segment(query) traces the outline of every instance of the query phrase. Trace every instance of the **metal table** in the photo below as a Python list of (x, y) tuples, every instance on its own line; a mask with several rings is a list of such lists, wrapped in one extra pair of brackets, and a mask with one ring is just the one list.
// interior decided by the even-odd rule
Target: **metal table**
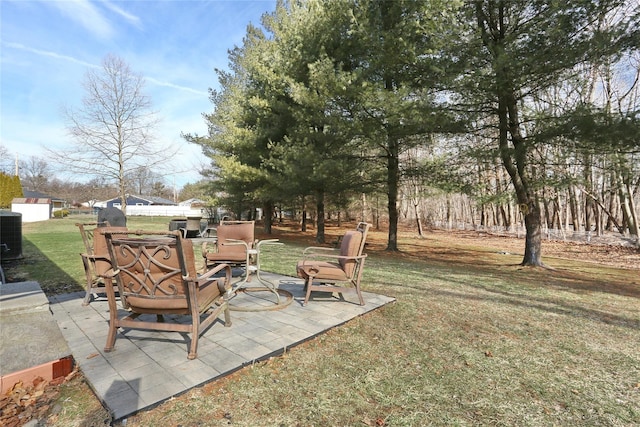
[[(260, 260), (262, 247), (266, 245), (284, 245), (277, 239), (266, 239), (258, 242), (253, 249), (247, 249), (247, 264), (244, 279), (238, 282), (233, 285), (233, 292), (236, 294), (242, 292), (253, 292), (268, 291), (274, 294), (276, 298), (275, 305), (270, 307), (250, 308), (240, 308), (231, 306), (231, 310), (246, 311), (257, 311), (278, 309), (283, 308), (291, 303), (293, 299), (293, 295), (288, 291), (278, 288), (275, 284), (261, 276), (261, 267)], [(248, 286), (254, 275), (261, 286)], [(238, 242), (238, 244), (244, 244), (244, 242)], [(285, 297), (284, 301), (281, 296)]]

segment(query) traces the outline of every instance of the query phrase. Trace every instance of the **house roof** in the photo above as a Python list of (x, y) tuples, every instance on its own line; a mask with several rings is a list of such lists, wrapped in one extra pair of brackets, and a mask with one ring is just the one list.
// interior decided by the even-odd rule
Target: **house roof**
[(176, 205), (176, 203), (171, 200), (160, 197), (148, 196), (137, 196), (137, 197), (151, 201), (153, 204), (168, 205)]
[(178, 205), (183, 206), (198, 205), (202, 205), (206, 204), (206, 202), (198, 198), (192, 198), (188, 199), (178, 203)]
[(28, 190), (23, 190), (23, 194), (25, 199), (49, 199), (52, 201), (57, 201), (62, 202), (65, 200), (59, 198), (48, 195), (47, 194), (36, 191)]
[[(136, 199), (144, 200), (149, 202), (153, 205), (176, 205), (176, 203), (168, 199), (160, 197), (151, 196), (131, 195), (127, 195), (127, 199), (131, 198)], [(101, 204), (105, 204), (112, 201), (119, 201), (119, 197), (114, 197), (114, 198), (99, 202), (96, 202), (96, 205)]]
[(51, 199), (49, 198), (15, 198), (12, 200), (12, 204), (49, 204), (51, 203)]

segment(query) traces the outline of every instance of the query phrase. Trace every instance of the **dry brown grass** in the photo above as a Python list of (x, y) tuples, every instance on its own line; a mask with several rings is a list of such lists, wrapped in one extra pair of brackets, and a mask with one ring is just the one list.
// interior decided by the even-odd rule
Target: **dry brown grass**
[[(546, 252), (545, 261), (550, 269), (522, 268), (518, 240), (431, 231), (423, 240), (402, 232), (399, 253), (385, 253), (386, 233), (374, 231), (369, 240), (365, 285), (368, 290), (394, 296), (398, 302), (340, 327), (273, 360), (248, 368), (222, 380), (207, 385), (128, 420), (127, 426), (177, 425), (304, 426), (531, 425), (598, 425), (625, 426), (640, 423), (640, 357), (636, 349), (640, 338), (640, 270), (609, 267), (609, 261), (592, 255), (588, 262), (576, 261), (575, 248), (563, 253), (559, 244)], [(302, 235), (290, 230), (278, 230), (277, 234), (289, 247), (270, 268), (291, 275), (295, 239), (300, 247), (313, 243), (313, 232)], [(334, 241), (344, 230), (331, 228), (327, 241)]]
[[(489, 425), (548, 426), (557, 425), (628, 426), (640, 424), (640, 253), (616, 248), (544, 242), (543, 258), (549, 269), (519, 267), (524, 241), (478, 234), (431, 231), (420, 240), (409, 229), (400, 232), (399, 253), (386, 253), (386, 231), (374, 231), (370, 234), (364, 289), (393, 296), (397, 302), (348, 323), (271, 360), (253, 366), (189, 392), (126, 420), (126, 426), (362, 426)], [(303, 247), (314, 243), (313, 230), (303, 234), (291, 227), (277, 228), (274, 235), (287, 244), (273, 249), (277, 255), (263, 259), (263, 268), (290, 275)], [(94, 413), (95, 426), (102, 417), (95, 398), (86, 400), (87, 386), (79, 382), (68, 389), (50, 425), (76, 425), (73, 414)], [(335, 242), (345, 228), (328, 227), (327, 242)]]

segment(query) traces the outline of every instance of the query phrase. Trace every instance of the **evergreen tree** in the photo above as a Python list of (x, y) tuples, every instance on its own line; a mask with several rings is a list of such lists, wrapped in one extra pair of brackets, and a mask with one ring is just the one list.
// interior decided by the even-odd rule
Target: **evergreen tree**
[(549, 143), (530, 133), (533, 127), (527, 125), (532, 118), (527, 115), (526, 104), (538, 99), (548, 89), (572, 78), (579, 65), (590, 61), (595, 62), (618, 55), (621, 51), (637, 42), (637, 18), (633, 16), (622, 17), (616, 27), (608, 30), (597, 30), (596, 23), (600, 16), (610, 13), (623, 5), (624, 1), (581, 0), (569, 2), (490, 0), (478, 0), (464, 3), (459, 22), (468, 24), (467, 28), (458, 27), (459, 37), (452, 39), (448, 51), (453, 66), (461, 66), (462, 86), (458, 88), (460, 96), (459, 109), (466, 108), (483, 122), (494, 124), (494, 136), (502, 163), (511, 178), (519, 209), (524, 219), (526, 230), (525, 252), (522, 265), (541, 266), (541, 215), (537, 179), (532, 166), (532, 158), (536, 144)]
[(11, 203), (14, 198), (19, 198), (24, 197), (22, 187), (19, 176), (14, 175), (10, 175), (0, 171), (0, 208), (11, 208)]

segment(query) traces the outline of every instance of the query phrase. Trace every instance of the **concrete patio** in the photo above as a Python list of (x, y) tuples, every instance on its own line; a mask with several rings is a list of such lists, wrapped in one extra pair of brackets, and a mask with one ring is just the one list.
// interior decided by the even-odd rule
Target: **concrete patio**
[(264, 273), (262, 277), (294, 295), (294, 299), (290, 304), (276, 310), (253, 311), (258, 307), (270, 308), (274, 306), (274, 295), (268, 292), (255, 292), (241, 293), (232, 300), (232, 326), (227, 328), (221, 321), (215, 323), (200, 337), (197, 360), (187, 360), (188, 336), (179, 333), (132, 330), (119, 331), (114, 352), (107, 353), (103, 351), (108, 330), (108, 310), (106, 298), (96, 299), (88, 306), (82, 306), (83, 292), (49, 298), (50, 309), (77, 363), (98, 397), (116, 420), (125, 418), (141, 410), (149, 408), (199, 385), (215, 380), (254, 363), (283, 353), (288, 349), (359, 316), (393, 302), (393, 298), (364, 292), (365, 306), (358, 305), (356, 294), (345, 294), (344, 299), (325, 293), (314, 293), (307, 307), (301, 306), (304, 297), (301, 279)]

